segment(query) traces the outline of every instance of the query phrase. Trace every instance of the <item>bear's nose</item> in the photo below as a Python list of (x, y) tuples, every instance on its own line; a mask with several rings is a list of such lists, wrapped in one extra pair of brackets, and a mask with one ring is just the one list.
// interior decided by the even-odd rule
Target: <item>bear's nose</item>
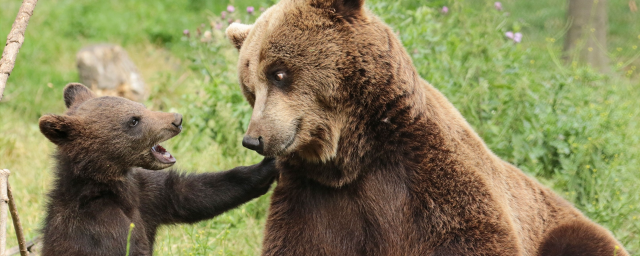
[(183, 119), (181, 114), (175, 113), (174, 114), (174, 121), (172, 123), (175, 127), (181, 130), (182, 130), (182, 119)]
[(247, 148), (255, 151), (260, 154), (263, 154), (263, 147), (264, 149), (263, 141), (262, 137), (257, 138), (252, 138), (251, 136), (245, 135), (242, 141), (242, 145)]

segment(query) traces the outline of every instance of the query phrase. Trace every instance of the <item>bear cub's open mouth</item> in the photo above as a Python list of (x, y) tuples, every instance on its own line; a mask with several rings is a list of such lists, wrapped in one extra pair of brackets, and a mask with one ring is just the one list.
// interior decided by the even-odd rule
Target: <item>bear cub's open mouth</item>
[(176, 160), (165, 148), (158, 144), (151, 148), (151, 151), (154, 157), (159, 161), (166, 164), (172, 164), (176, 162)]

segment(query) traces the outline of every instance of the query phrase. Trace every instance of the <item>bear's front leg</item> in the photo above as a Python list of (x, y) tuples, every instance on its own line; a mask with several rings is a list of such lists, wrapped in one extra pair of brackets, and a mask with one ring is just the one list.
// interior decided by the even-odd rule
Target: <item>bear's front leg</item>
[(435, 249), (433, 255), (436, 256), (460, 255), (507, 256), (518, 256), (523, 255), (523, 249), (521, 244), (513, 233), (507, 230), (495, 232), (487, 232), (487, 230), (465, 230), (463, 236), (457, 235), (450, 236), (450, 240), (443, 243)]

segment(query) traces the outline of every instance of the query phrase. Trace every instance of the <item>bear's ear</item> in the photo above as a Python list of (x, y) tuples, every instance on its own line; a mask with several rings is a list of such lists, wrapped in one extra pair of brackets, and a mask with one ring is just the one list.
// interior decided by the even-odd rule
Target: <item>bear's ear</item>
[(42, 134), (55, 144), (58, 145), (72, 140), (73, 130), (73, 122), (72, 118), (67, 116), (53, 115), (43, 115), (39, 120), (39, 127)]
[(253, 27), (253, 25), (248, 25), (237, 23), (232, 23), (226, 30), (226, 34), (229, 39), (234, 46), (239, 50), (241, 49), (242, 45), (249, 33)]
[(72, 106), (80, 104), (90, 99), (95, 98), (95, 96), (91, 90), (82, 84), (78, 83), (69, 83), (64, 89), (64, 98), (65, 104), (67, 108), (71, 108)]
[(363, 17), (364, 9), (364, 4), (365, 0), (311, 0), (312, 6), (317, 8), (332, 9), (337, 13), (348, 20), (355, 18)]

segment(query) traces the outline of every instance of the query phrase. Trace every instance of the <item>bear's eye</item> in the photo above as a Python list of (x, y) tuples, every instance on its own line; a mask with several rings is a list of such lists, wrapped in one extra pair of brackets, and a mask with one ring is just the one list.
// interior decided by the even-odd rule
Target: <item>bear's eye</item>
[(138, 117), (134, 117), (130, 120), (129, 125), (131, 127), (135, 127), (137, 124), (138, 126), (138, 124), (140, 120)]
[(283, 88), (287, 86), (290, 82), (290, 78), (285, 70), (278, 70), (271, 73), (271, 79), (273, 84), (280, 88)]
[(286, 75), (287, 74), (283, 71), (279, 71), (274, 74), (274, 79), (277, 81), (283, 81), (285, 79)]

